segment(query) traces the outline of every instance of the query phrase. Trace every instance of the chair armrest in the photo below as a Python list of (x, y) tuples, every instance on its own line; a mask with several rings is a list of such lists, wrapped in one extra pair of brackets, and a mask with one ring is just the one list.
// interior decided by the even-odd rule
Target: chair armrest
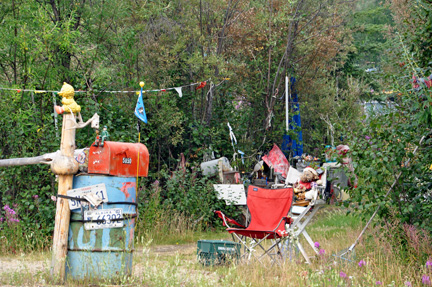
[(229, 228), (231, 227), (227, 224), (230, 223), (236, 225), (239, 227), (243, 228), (247, 228), (233, 219), (232, 219), (226, 216), (220, 211), (216, 211), (215, 209), (214, 213), (223, 220), (223, 225)]
[(274, 230), (273, 231), (273, 232), (277, 232), (276, 231), (282, 222), (285, 221), (285, 224), (291, 224), (295, 221), (290, 217), (282, 217), (281, 219)]

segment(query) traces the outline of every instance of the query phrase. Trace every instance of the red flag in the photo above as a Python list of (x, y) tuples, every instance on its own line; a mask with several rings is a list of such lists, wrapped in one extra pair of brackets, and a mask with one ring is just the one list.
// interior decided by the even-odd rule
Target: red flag
[(288, 161), (283, 153), (280, 149), (275, 143), (272, 149), (269, 153), (269, 154), (262, 157), (262, 158), (266, 163), (269, 166), (274, 168), (274, 171), (282, 174), (282, 176), (286, 178), (288, 171), (290, 165), (289, 165)]
[(206, 84), (206, 81), (202, 82), (199, 84), (200, 85), (196, 87), (196, 90), (203, 88)]

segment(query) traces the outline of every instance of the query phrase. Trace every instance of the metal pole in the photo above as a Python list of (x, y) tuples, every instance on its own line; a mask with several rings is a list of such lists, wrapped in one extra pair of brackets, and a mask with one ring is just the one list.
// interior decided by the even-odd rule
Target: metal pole
[(288, 135), (289, 129), (289, 80), (287, 75), (286, 78), (285, 84), (286, 94), (285, 100), (286, 108), (286, 131)]

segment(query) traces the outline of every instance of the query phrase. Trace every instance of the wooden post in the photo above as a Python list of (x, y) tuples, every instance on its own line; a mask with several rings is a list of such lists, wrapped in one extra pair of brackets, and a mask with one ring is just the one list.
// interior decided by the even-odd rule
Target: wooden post
[[(60, 280), (62, 283), (65, 279), (65, 266), (68, 244), (68, 235), (70, 219), (70, 211), (69, 204), (67, 199), (57, 197), (56, 213), (55, 220), (55, 226), (53, 240), (53, 244), (51, 268), (51, 275), (53, 279)], [(75, 119), (73, 113), (64, 113), (63, 118), (62, 133), (60, 150), (63, 156), (73, 160), (75, 145), (75, 127), (74, 129)], [(66, 195), (68, 190), (72, 189), (74, 171), (69, 168), (64, 167), (64, 174), (58, 176), (58, 195)]]

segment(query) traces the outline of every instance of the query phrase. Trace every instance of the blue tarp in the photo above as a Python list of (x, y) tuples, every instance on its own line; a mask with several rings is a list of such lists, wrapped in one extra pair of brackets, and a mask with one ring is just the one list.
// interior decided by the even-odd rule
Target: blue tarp
[(289, 129), (295, 131), (297, 137), (292, 137), (288, 135), (284, 135), (284, 139), (282, 145), (282, 150), (287, 157), (291, 152), (293, 157), (297, 156), (301, 156), (303, 153), (303, 143), (301, 127), (301, 120), (300, 111), (297, 92), (294, 87), (296, 81), (295, 77), (290, 77), (291, 91), (291, 101), (289, 102), (292, 107), (291, 109), (294, 114), (291, 121), (290, 120)]

